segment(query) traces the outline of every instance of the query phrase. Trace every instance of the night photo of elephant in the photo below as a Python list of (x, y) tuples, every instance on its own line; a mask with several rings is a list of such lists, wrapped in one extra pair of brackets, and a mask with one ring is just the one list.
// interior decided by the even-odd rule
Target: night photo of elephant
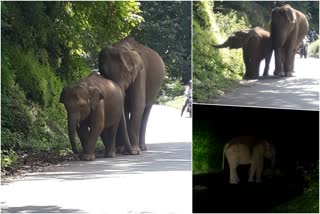
[[(250, 212), (283, 212), (290, 208), (292, 212), (299, 210), (309, 212), (318, 202), (319, 168), (319, 121), (318, 112), (293, 110), (211, 105), (202, 105), (197, 104), (193, 105), (194, 111), (193, 122), (193, 212), (199, 213)], [(290, 127), (290, 132), (286, 132), (285, 127)], [(307, 202), (314, 205), (306, 205)]]
[(69, 137), (73, 152), (77, 154), (79, 153), (76, 143), (75, 133), (78, 133), (82, 147), (82, 152), (79, 159), (86, 160), (94, 160), (96, 144), (100, 136), (105, 146), (105, 157), (114, 157), (116, 152), (124, 154), (134, 155), (138, 155), (147, 149), (145, 141), (146, 128), (151, 109), (160, 90), (161, 85), (164, 79), (165, 71), (165, 66), (163, 61), (157, 52), (135, 41), (134, 38), (128, 37), (109, 47), (102, 49), (99, 55), (99, 74), (95, 72), (91, 74), (86, 78), (74, 85), (64, 88), (60, 96), (60, 102), (64, 104), (68, 115), (68, 127)]

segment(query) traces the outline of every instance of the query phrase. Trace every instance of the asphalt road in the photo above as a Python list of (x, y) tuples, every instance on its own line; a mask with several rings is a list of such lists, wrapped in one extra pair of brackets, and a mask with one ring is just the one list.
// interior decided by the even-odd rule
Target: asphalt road
[[(258, 80), (242, 81), (240, 87), (235, 89), (231, 92), (214, 100), (213, 103), (215, 104), (262, 107), (281, 108), (312, 110), (319, 110), (319, 93), (320, 89), (319, 85), (320, 75), (320, 63), (319, 59), (313, 58), (302, 59), (296, 54), (294, 77), (284, 77), (280, 78), (272, 76), (266, 78), (262, 78)], [(271, 59), (269, 74), (272, 75), (274, 70), (274, 57)], [(264, 62), (262, 62), (260, 68), (260, 75), (262, 75), (264, 67)]]
[(31, 173), (19, 178), (2, 181), (1, 190), (1, 212), (24, 213), (28, 212), (39, 213), (164, 213), (192, 213), (192, 188), (191, 155), (192, 127), (192, 118), (180, 117), (180, 111), (175, 109), (162, 106), (154, 106), (151, 113), (147, 129), (146, 140), (148, 150), (139, 156), (130, 156), (120, 155), (112, 159), (99, 158), (91, 162), (75, 161), (65, 162), (60, 165), (49, 168), (44, 172)]

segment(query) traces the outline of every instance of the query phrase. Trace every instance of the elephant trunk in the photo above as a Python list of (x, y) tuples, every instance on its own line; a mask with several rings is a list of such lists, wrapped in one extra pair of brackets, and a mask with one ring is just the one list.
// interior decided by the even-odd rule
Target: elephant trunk
[(80, 120), (80, 114), (78, 113), (74, 113), (70, 115), (68, 113), (68, 132), (71, 145), (72, 149), (72, 151), (76, 154), (80, 153), (79, 152), (76, 145), (76, 139), (75, 137), (76, 129)]
[(212, 46), (216, 48), (225, 48), (229, 47), (226, 41), (225, 43), (218, 45), (213, 44)]

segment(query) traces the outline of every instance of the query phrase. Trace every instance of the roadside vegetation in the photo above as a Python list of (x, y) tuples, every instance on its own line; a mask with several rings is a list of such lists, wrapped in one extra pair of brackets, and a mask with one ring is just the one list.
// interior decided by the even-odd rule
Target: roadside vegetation
[(319, 57), (319, 49), (320, 41), (319, 39), (313, 42), (314, 43), (309, 44), (308, 49), (308, 57), (320, 58)]
[[(227, 48), (221, 49), (214, 49), (211, 44), (219, 44), (225, 41), (234, 31), (251, 28), (259, 26), (264, 28), (270, 32), (271, 10), (280, 5), (288, 4), (306, 14), (308, 18), (310, 29), (314, 29), (319, 34), (319, 2), (311, 1), (302, 2), (282, 1), (257, 1), (253, 2), (243, 1), (197, 1), (193, 3), (193, 88), (194, 102), (199, 103), (211, 103), (216, 97), (220, 96), (237, 87), (244, 73), (245, 68), (242, 57), (242, 49), (231, 50)], [(310, 56), (315, 56), (319, 53), (316, 49), (318, 43), (310, 45)]]
[(244, 19), (238, 19), (235, 11), (231, 11), (230, 13), (224, 15), (220, 13), (215, 13), (212, 11), (214, 4), (213, 2), (201, 1), (193, 3), (193, 84), (193, 94), (194, 102), (201, 103), (210, 102), (215, 97), (221, 95), (226, 91), (233, 87), (240, 80), (243, 73), (244, 67), (242, 60), (242, 49), (231, 51), (224, 49), (219, 50), (212, 47), (212, 44), (217, 44), (221, 43), (234, 31), (239, 29), (248, 28)]

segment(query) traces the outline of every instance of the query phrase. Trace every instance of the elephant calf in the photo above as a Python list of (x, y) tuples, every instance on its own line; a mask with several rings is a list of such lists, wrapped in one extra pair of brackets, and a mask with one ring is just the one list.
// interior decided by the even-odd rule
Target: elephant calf
[(243, 59), (245, 64), (246, 70), (243, 79), (255, 79), (259, 77), (260, 62), (265, 58), (265, 67), (264, 71), (263, 76), (268, 76), (269, 66), (272, 54), (272, 41), (270, 37), (270, 33), (262, 28), (256, 27), (248, 30), (240, 30), (233, 33), (223, 44), (217, 45), (213, 45), (213, 47), (218, 48), (224, 48), (228, 47), (231, 49), (237, 49), (242, 48), (243, 52)]
[(224, 158), (225, 156), (229, 164), (230, 176), (230, 184), (236, 184), (240, 181), (237, 174), (237, 169), (238, 165), (247, 164), (251, 164), (249, 172), (249, 182), (254, 182), (254, 176), (257, 183), (261, 182), (261, 178), (263, 170), (264, 162), (264, 158), (270, 159), (271, 161), (272, 168), (274, 168), (275, 162), (275, 150), (272, 144), (271, 144), (265, 140), (250, 136), (242, 136), (231, 139), (224, 147), (223, 151), (223, 155), (222, 170), (224, 167)]
[[(75, 137), (75, 132), (77, 131), (83, 150), (82, 160), (95, 160), (95, 148), (99, 135), (101, 137), (105, 146), (105, 157), (115, 157), (115, 139), (118, 129), (119, 123), (123, 125), (122, 117), (124, 102), (124, 95), (119, 86), (112, 81), (104, 78), (96, 73), (92, 73), (86, 78), (80, 81), (76, 84), (70, 87), (65, 87), (60, 96), (60, 102), (63, 103), (67, 111), (68, 119), (68, 128), (69, 136), (73, 152), (78, 153)], [(128, 140), (125, 146), (130, 149), (130, 144)]]

